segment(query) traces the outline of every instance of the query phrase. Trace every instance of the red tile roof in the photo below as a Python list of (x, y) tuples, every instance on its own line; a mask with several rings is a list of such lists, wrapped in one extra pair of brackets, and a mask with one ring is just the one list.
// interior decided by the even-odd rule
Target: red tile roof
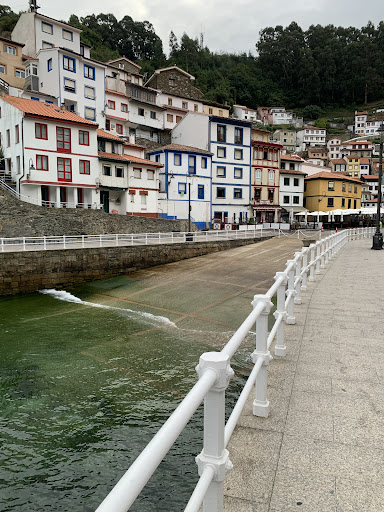
[(341, 164), (345, 165), (348, 163), (343, 159), (331, 159), (330, 162), (334, 164)]
[(306, 180), (320, 179), (323, 178), (329, 180), (338, 180), (351, 181), (362, 184), (360, 183), (362, 182), (358, 179), (349, 177), (343, 173), (337, 172), (338, 173), (332, 172), (325, 172), (323, 171), (307, 177)]
[(101, 129), (98, 129), (97, 132), (97, 136), (101, 138), (109, 139), (117, 141), (121, 143), (125, 142), (124, 141), (122, 138), (115, 135), (107, 132)]
[(301, 171), (295, 170), (290, 170), (280, 169), (280, 174), (297, 174), (304, 175), (306, 176), (307, 174)]
[(6, 102), (25, 113), (28, 116), (35, 116), (54, 119), (64, 122), (69, 122), (90, 125), (96, 128), (98, 126), (95, 122), (87, 120), (70, 111), (61, 110), (58, 106), (38, 101), (11, 96), (4, 96), (0, 98)]
[(111, 94), (120, 96), (124, 97), (128, 100), (127, 94), (123, 93), (116, 91), (108, 89), (105, 89), (105, 92)]
[(289, 160), (297, 162), (304, 162), (304, 159), (301, 157), (297, 155), (295, 155), (291, 154), (293, 155), (281, 155), (281, 160)]
[(378, 175), (361, 175), (361, 178), (366, 180), (367, 181), (378, 181)]
[(184, 145), (172, 144), (168, 144), (170, 145), (163, 146), (152, 151), (151, 152), (161, 151), (168, 150), (172, 151), (189, 152), (193, 152), (205, 154), (210, 155), (214, 154), (210, 152), (202, 149), (188, 146)]
[(123, 161), (127, 163), (131, 162), (140, 164), (145, 165), (157, 167), (163, 167), (163, 164), (158, 163), (153, 161), (129, 155), (117, 155), (119, 154), (100, 152), (99, 150), (98, 154), (99, 158)]

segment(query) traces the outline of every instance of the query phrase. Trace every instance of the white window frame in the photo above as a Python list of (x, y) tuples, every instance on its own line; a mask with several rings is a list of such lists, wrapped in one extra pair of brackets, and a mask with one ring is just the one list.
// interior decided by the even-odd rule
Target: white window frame
[[(62, 31), (62, 38), (68, 41), (73, 41), (73, 32), (69, 30), (63, 28)], [(69, 37), (65, 37), (64, 33), (65, 34), (69, 34), (71, 36)]]
[[(52, 35), (53, 35), (53, 24), (48, 23), (44, 21), (42, 21), (41, 24), (41, 28), (42, 32)], [(44, 30), (45, 27), (49, 27), (51, 29), (49, 30)]]

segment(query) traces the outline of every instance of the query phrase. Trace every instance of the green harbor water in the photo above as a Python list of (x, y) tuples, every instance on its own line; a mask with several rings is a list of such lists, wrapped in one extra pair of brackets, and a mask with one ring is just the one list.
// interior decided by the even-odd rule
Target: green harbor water
[[(67, 291), (84, 301), (107, 306), (102, 308), (82, 303), (69, 302), (39, 293), (0, 300), (0, 372), (1, 392), (0, 425), (1, 431), (0, 470), (0, 511), (5, 512), (40, 512), (44, 510), (80, 512), (93, 511), (123, 474), (196, 381), (195, 367), (202, 352), (220, 349), (236, 330), (233, 305), (223, 306), (218, 316), (212, 309), (206, 313), (207, 320), (224, 318), (234, 329), (186, 317), (180, 321), (180, 312), (189, 309), (191, 300), (197, 304), (216, 301), (202, 282), (201, 289), (192, 288), (187, 302), (174, 282), (157, 294), (150, 290), (150, 283), (126, 276), (93, 283)], [(202, 449), (202, 412), (200, 408), (132, 507), (132, 511), (183, 511), (197, 480), (197, 469), (194, 458)], [(228, 391), (228, 408), (232, 407), (240, 388), (249, 372), (251, 347), (244, 347), (231, 363), (237, 374)], [(177, 327), (158, 316), (174, 321), (178, 318)], [(134, 295), (146, 287), (149, 291), (144, 294)], [(249, 305), (250, 295), (241, 298)]]

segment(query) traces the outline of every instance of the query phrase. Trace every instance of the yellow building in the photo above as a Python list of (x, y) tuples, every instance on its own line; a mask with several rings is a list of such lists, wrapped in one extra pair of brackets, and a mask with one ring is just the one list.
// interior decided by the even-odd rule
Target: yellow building
[(22, 49), (24, 45), (4, 38), (0, 37), (0, 78), (2, 79), (11, 86), (23, 89), (25, 81), (25, 68), (23, 62)]
[(229, 113), (230, 107), (226, 105), (224, 105), (206, 100), (202, 100), (203, 104), (203, 111), (205, 114), (224, 117), (229, 117)]
[(337, 209), (361, 209), (362, 181), (339, 173), (320, 172), (309, 177), (305, 178), (304, 205), (309, 211), (323, 211), (325, 212)]

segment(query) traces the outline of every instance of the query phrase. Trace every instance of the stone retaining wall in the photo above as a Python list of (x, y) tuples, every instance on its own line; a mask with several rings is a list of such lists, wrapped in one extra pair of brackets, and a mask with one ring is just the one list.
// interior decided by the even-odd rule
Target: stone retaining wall
[(249, 240), (233, 240), (227, 241), (148, 246), (99, 248), (22, 252), (0, 253), (0, 296), (13, 295), (20, 293), (31, 292), (46, 288), (67, 288), (88, 281), (103, 279), (132, 272), (140, 269), (152, 267), (254, 243), (260, 240), (247, 239)]

